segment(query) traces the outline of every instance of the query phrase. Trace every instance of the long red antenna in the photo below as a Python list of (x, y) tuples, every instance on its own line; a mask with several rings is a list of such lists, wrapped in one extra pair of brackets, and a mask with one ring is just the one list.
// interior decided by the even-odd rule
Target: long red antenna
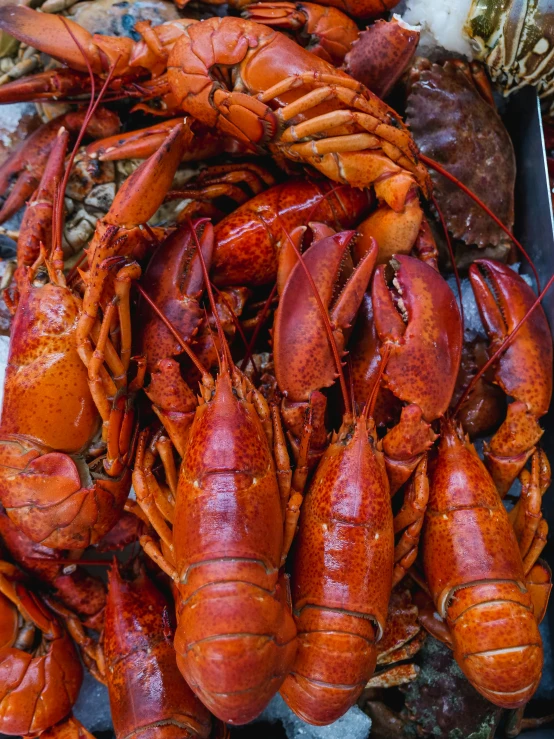
[(497, 361), (499, 357), (509, 346), (514, 340), (519, 330), (533, 312), (538, 306), (554, 282), (554, 274), (549, 280), (533, 304), (507, 337), (503, 341), (498, 348), (484, 365), (473, 378), (457, 403), (453, 411), (454, 415), (458, 413), (462, 405), (476, 385), (479, 380), (492, 365)]
[(432, 194), (432, 201), (438, 214), (444, 233), (453, 268), (459, 297), (460, 309), (462, 324), (462, 330), (463, 332), (464, 320), (464, 313), (462, 291), (461, 283), (458, 269), (456, 264), (454, 252), (447, 225), (444, 216), (435, 196)]
[(520, 251), (529, 264), (533, 272), (537, 285), (537, 289), (540, 293), (540, 282), (538, 273), (530, 257), (524, 247), (516, 238), (513, 234), (502, 222), (488, 207), (485, 203), (457, 178), (449, 172), (440, 164), (434, 160), (420, 153), (419, 156), (422, 162), (433, 169), (453, 183), (467, 195), (501, 228)]
[(367, 400), (364, 408), (362, 414), (367, 420), (373, 415), (375, 405), (380, 387), (381, 381), (389, 359), (391, 351), (391, 344), (386, 344), (383, 348), (381, 355), (381, 360), (377, 375), (370, 394)]
[(187, 341), (182, 337), (173, 324), (149, 296), (137, 281), (135, 284), (139, 292), (159, 318), (166, 326), (191, 360), (202, 375), (204, 377), (211, 377), (196, 355), (188, 345)]
[(81, 44), (74, 34), (69, 25), (63, 16), (59, 16), (84, 59), (91, 81), (91, 96), (88, 108), (75, 144), (69, 158), (69, 161), (60, 186), (56, 204), (57, 208), (54, 216), (55, 230), (55, 238), (54, 242), (60, 249), (62, 245), (63, 221), (63, 208), (65, 192), (75, 157), (83, 139), (89, 122), (99, 105), (104, 94), (107, 89), (112, 78), (119, 60), (119, 56), (114, 62), (109, 71), (106, 79), (96, 100), (94, 99), (95, 91), (95, 77), (89, 60)]
[[(210, 304), (216, 323), (220, 340), (224, 354), (230, 368), (235, 366), (227, 342), (219, 316), (209, 276), (209, 274), (199, 242), (195, 227), (189, 217), (188, 223), (192, 233), (196, 246), (203, 273)], [(197, 220), (196, 227), (210, 220), (206, 218)]]

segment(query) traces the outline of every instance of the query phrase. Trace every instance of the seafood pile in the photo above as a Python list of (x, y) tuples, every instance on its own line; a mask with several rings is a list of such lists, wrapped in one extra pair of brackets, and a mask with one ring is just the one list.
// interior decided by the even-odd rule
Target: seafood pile
[[(0, 104), (36, 103), (42, 120), (0, 163), (0, 221), (17, 244), (2, 285), (11, 331), (0, 430), (0, 735), (91, 737), (72, 713), (86, 669), (108, 689), (115, 737), (225, 737), (260, 717), (277, 693), (299, 720), (318, 727), (333, 724), (355, 706), (373, 719), (373, 737), (505, 731), (509, 736), (549, 718), (523, 716), (541, 681), (545, 653), (539, 626), (547, 610), (552, 574), (542, 555), (549, 528), (540, 508), (551, 477), (540, 426), (552, 399), (553, 343), (541, 300), (550, 287), (513, 235), (516, 159), (484, 66), (447, 58), (435, 61), (415, 56), (419, 33), (388, 13), (393, 2), (234, 2), (227, 6), (152, 3), (146, 16), (113, 9), (109, 29), (97, 27), (110, 3), (47, 2), (40, 12), (23, 4), (0, 6), (0, 30), (21, 57), (0, 87)], [(435, 708), (443, 696), (465, 707), (459, 725)], [(461, 309), (470, 293), (481, 320), (476, 331)], [(515, 261), (529, 262), (532, 281), (519, 274)], [(438, 688), (431, 676), (444, 670), (449, 676)]]

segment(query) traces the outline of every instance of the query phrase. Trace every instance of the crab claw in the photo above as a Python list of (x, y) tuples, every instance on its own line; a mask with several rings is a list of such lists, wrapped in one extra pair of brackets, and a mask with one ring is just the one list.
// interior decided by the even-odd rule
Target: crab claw
[[(537, 420), (548, 411), (552, 394), (553, 354), (553, 344), (547, 320), (542, 306), (538, 305), (518, 331), (517, 335), (497, 362), (494, 381), (515, 401), (509, 406), (506, 419), (485, 450), (485, 457), (489, 470), (501, 495), (507, 492), (529, 458), (543, 433)], [(483, 324), (491, 341), (492, 354), (523, 318), (536, 300), (535, 294), (529, 285), (520, 276), (507, 266), (492, 260), (478, 260), (470, 267), (469, 275)]]
[[(460, 313), (452, 291), (442, 276), (427, 264), (415, 258), (398, 254), (390, 262), (390, 267), (383, 265), (377, 268), (373, 282), (372, 295), (376, 327), (381, 343), (390, 343), (391, 351), (383, 379), (384, 386), (391, 390), (398, 399), (419, 405), (426, 421), (431, 422), (444, 414), (450, 404), (460, 364), (462, 343), (462, 327)], [(391, 267), (394, 273), (390, 286), (386, 271)]]
[[(143, 278), (142, 285), (149, 296), (173, 324), (185, 340), (190, 339), (196, 332), (203, 316), (203, 311), (198, 301), (204, 287), (204, 280), (200, 258), (191, 231), (191, 226), (187, 222), (165, 240), (157, 250), (150, 262)], [(149, 371), (158, 361), (181, 354), (183, 349), (149, 305), (141, 301), (139, 312), (140, 335), (141, 339), (140, 353), (146, 355)], [(213, 226), (209, 223), (204, 223), (199, 242), (207, 269), (210, 267), (214, 245)], [(200, 223), (194, 222), (192, 228), (197, 229)]]

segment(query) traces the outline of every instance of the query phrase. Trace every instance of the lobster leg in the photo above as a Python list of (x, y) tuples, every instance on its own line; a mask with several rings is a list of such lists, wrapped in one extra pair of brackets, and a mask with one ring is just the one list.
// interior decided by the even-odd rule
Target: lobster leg
[(418, 465), (415, 473), (410, 481), (402, 508), (394, 519), (394, 530), (396, 534), (402, 531), (401, 538), (395, 547), (394, 558), (393, 587), (402, 579), (414, 562), (417, 555), (420, 536), (429, 497), (429, 484), (427, 476), (427, 460), (425, 455)]
[(85, 348), (93, 326), (96, 320), (102, 295), (108, 274), (107, 259), (119, 255), (121, 249), (125, 249), (127, 256), (140, 249), (144, 238), (138, 226), (147, 222), (161, 205), (181, 159), (188, 133), (181, 124), (175, 127), (168, 135), (163, 146), (149, 159), (142, 164), (125, 182), (119, 191), (105, 219), (99, 223), (89, 251), (89, 270), (85, 277), (86, 287), (81, 314), (77, 328), (77, 348), (83, 362), (88, 366), (88, 359)]
[(156, 532), (164, 544), (172, 550), (172, 533), (166, 522), (168, 518), (165, 514), (169, 513), (169, 522), (173, 521), (173, 511), (168, 511), (169, 504), (152, 472), (154, 457), (151, 451), (147, 449), (148, 430), (144, 430), (139, 437), (133, 475), (133, 482), (138, 502)]
[(536, 450), (533, 454), (531, 465), (531, 472), (523, 469), (520, 476), (522, 486), (520, 498), (510, 513), (509, 517), (517, 537), (522, 557), (525, 560), (533, 543), (542, 518), (541, 508), (542, 502), (542, 497), (550, 485), (551, 480), (550, 467), (547, 457), (542, 450)]
[[(311, 418), (311, 408), (309, 408), (307, 418), (300, 441), (298, 458), (291, 485), (289, 497), (286, 501), (284, 527), (283, 549), (281, 559), (281, 567), (284, 564), (297, 529), (303, 495), (309, 472), (309, 457), (310, 443), (313, 430)], [(280, 435), (284, 442), (283, 433), (277, 408), (273, 419), (277, 418), (280, 428)]]
[(102, 648), (91, 638), (87, 635), (79, 618), (71, 611), (52, 598), (43, 595), (43, 598), (47, 604), (62, 620), (69, 634), (80, 649), (83, 659), (87, 668), (95, 678), (101, 683), (105, 683), (105, 666)]

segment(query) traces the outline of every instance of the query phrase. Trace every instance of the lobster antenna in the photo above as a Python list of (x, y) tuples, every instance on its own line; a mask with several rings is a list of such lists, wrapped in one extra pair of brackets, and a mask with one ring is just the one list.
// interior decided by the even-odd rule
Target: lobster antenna
[(444, 216), (436, 198), (434, 194), (432, 196), (432, 201), (437, 211), (445, 237), (449, 254), (451, 259), (456, 282), (459, 299), (462, 325), (462, 330), (463, 332), (464, 320), (464, 313), (462, 293), (461, 283), (458, 268), (456, 264), (454, 252), (450, 236)]
[[(212, 287), (227, 307), (230, 313), (233, 324), (242, 341), (246, 350), (248, 350), (250, 346), (240, 322), (232, 307), (228, 298), (223, 291), (219, 290), (216, 286), (212, 284)], [(242, 360), (241, 367), (242, 372), (242, 364), (245, 359), (251, 363), (256, 377), (260, 374), (250, 351), (250, 354)]]
[(538, 273), (533, 262), (524, 247), (516, 238), (513, 234), (479, 197), (475, 195), (472, 191), (457, 178), (449, 172), (436, 161), (420, 153), (419, 156), (423, 162), (453, 183), (474, 201), (504, 232), (520, 251), (532, 269), (537, 285), (537, 289), (540, 293), (540, 282)]
[(93, 71), (89, 61), (83, 48), (63, 16), (59, 16), (84, 59), (91, 81), (91, 96), (85, 117), (69, 159), (63, 179), (59, 188), (59, 193), (57, 203), (57, 209), (54, 216), (55, 221), (55, 239), (54, 243), (60, 248), (62, 247), (63, 219), (63, 204), (68, 181), (75, 157), (86, 132), (86, 129), (92, 117), (99, 105), (110, 83), (113, 76), (120, 57), (120, 55), (116, 58), (109, 71), (105, 81), (96, 100), (94, 100), (95, 90), (95, 80)]
[(194, 352), (189, 346), (186, 340), (182, 337), (173, 324), (149, 296), (139, 282), (136, 282), (135, 284), (139, 292), (159, 318), (164, 324), (176, 339), (192, 362), (202, 375), (203, 378), (209, 377), (211, 380), (211, 376), (207, 371)]
[[(214, 343), (214, 347), (216, 346), (215, 344), (213, 332), (209, 322), (209, 318), (206, 307), (204, 305), (204, 316), (207, 328), (211, 339)], [(222, 362), (221, 357), (219, 352), (216, 352), (217, 359), (218, 363), (219, 372), (223, 371), (222, 370)]]
[(240, 367), (241, 371), (244, 371), (247, 362), (251, 357), (255, 344), (262, 326), (269, 311), (270, 306), (277, 292), (277, 283), (275, 283), (268, 297), (264, 303), (254, 330), (249, 343), (248, 342), (245, 357), (242, 359)]
[[(294, 250), (300, 263), (311, 288), (319, 308), (329, 343), (334, 359), (339, 379), (346, 414), (352, 414), (352, 409), (350, 405), (350, 400), (341, 361), (334, 338), (332, 329), (327, 310), (323, 304), (321, 297), (313, 279), (299, 249), (296, 245), (283, 225), (283, 229), (290, 244)], [(277, 218), (282, 221), (281, 216), (277, 213)]]
[[(235, 366), (231, 355), (218, 313), (208, 271), (206, 265), (195, 228), (190, 218), (187, 218), (188, 222), (196, 245), (201, 264), (209, 300), (217, 326), (219, 338), (222, 345), (222, 349), (230, 368)], [(196, 226), (210, 220), (206, 218), (197, 221)]]
[(364, 408), (361, 415), (367, 420), (373, 416), (376, 401), (380, 387), (382, 378), (388, 362), (391, 352), (391, 344), (386, 344), (383, 348), (381, 355), (381, 360), (377, 375), (370, 394), (367, 400)]
[(489, 368), (497, 361), (500, 356), (509, 346), (515, 338), (517, 333), (533, 312), (539, 305), (554, 282), (554, 275), (552, 275), (546, 285), (538, 296), (533, 304), (507, 337), (502, 342), (498, 348), (484, 365), (476, 374), (458, 401), (453, 411), (454, 416), (458, 413), (461, 407), (477, 383)]

